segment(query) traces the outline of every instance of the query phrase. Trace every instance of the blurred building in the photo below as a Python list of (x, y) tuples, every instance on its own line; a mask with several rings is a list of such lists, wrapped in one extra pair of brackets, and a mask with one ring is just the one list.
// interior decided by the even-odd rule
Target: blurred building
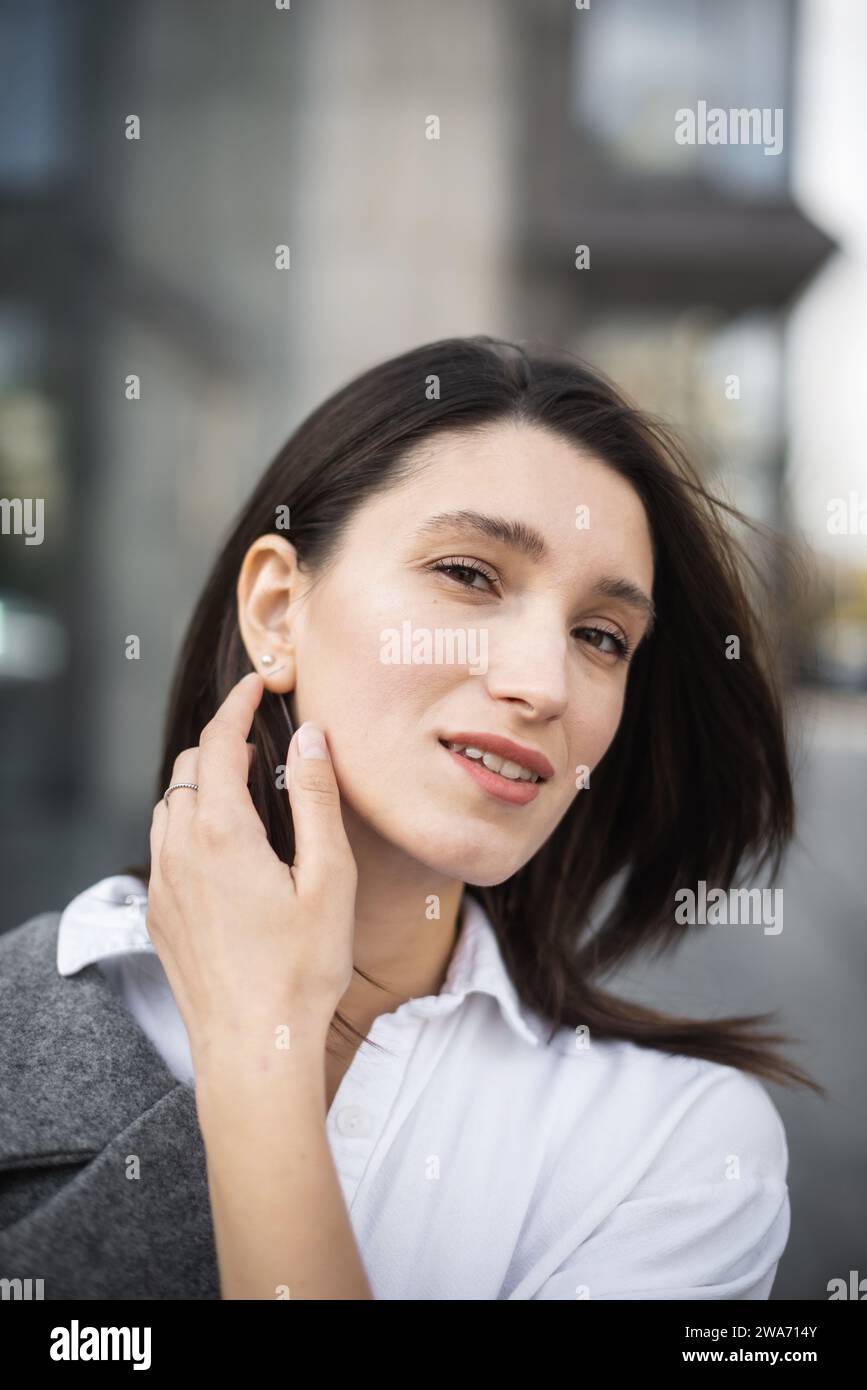
[[(520, 274), (521, 316), (610, 371), (643, 405), (674, 420), (711, 477), (721, 473), (737, 504), (757, 519), (784, 526), (781, 485), (785, 447), (781, 389), (785, 316), (794, 296), (827, 256), (832, 243), (793, 203), (790, 190), (791, 153), (796, 136), (792, 83), (797, 8), (787, 0), (698, 5), (692, 0), (613, 0), (574, 19), (553, 1), (526, 8), (521, 50), (530, 56), (533, 99), (526, 106)], [(680, 144), (674, 138), (677, 111), (759, 109), (780, 113), (778, 153), (760, 143)], [(576, 272), (572, 252), (580, 244), (589, 247), (590, 269)]]

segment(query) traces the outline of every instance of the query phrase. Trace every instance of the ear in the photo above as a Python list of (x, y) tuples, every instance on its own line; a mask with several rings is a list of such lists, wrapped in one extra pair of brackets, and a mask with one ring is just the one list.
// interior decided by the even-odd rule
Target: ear
[(262, 675), (267, 690), (282, 693), (292, 691), (296, 682), (296, 656), (292, 633), (291, 604), (303, 586), (297, 554), (294, 546), (279, 534), (269, 533), (259, 537), (250, 545), (241, 564), (236, 590), (239, 631), (252, 667)]

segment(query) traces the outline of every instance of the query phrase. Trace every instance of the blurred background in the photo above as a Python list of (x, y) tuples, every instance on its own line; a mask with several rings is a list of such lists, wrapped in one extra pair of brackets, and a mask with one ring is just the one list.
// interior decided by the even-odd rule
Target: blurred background
[[(859, 0), (595, 0), (585, 9), (565, 0), (400, 0), (124, 1), (0, 0), (0, 712), (3, 930), (52, 907), (142, 855), (147, 839), (168, 681), (190, 611), (229, 523), (273, 454), (305, 414), (352, 375), (381, 358), (441, 336), (482, 332), (569, 348), (609, 373), (636, 399), (674, 424), (713, 486), (747, 513), (810, 547), (814, 582), (791, 594), (783, 650), (798, 769), (800, 832), (784, 873), (785, 930), (706, 928), (671, 959), (624, 971), (622, 991), (683, 1013), (724, 1014), (770, 1010), (804, 1044), (792, 1054), (831, 1091), (830, 1101), (768, 1086), (788, 1129), (793, 1225), (772, 1298), (826, 1299), (828, 1279), (867, 1273), (864, 1070), (860, 1025), (867, 966), (865, 923), (867, 792), (867, 475), (864, 416), (867, 357), (867, 7)], [(698, 105), (783, 111), (783, 150), (768, 155), (761, 144), (678, 144), (674, 113)], [(28, 544), (24, 499), (44, 499), (44, 538)], [(289, 269), (274, 266), (279, 245), (290, 247)], [(127, 659), (129, 636), (140, 638), (140, 659)], [(129, 375), (140, 378), (140, 399), (128, 399)]]

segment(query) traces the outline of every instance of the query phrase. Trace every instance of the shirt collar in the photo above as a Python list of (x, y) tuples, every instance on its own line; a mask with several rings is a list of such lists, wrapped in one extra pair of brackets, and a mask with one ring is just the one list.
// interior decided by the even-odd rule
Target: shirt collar
[(145, 913), (147, 898), (146, 885), (137, 878), (127, 875), (115, 875), (103, 879), (75, 897), (62, 912), (58, 927), (57, 946), (57, 970), (63, 976), (76, 973), (87, 965), (114, 955), (132, 952), (149, 952), (156, 954), (146, 928)]
[(415, 1001), (425, 1015), (451, 1011), (471, 992), (487, 993), (497, 999), (504, 1018), (518, 1036), (532, 1045), (538, 1045), (540, 1038), (530, 1026), (516, 990), (506, 970), (495, 931), (486, 912), (478, 900), (465, 890), (464, 897), (464, 920), (442, 990), (439, 995)]
[[(72, 975), (93, 962), (121, 954), (146, 952), (157, 955), (146, 928), (147, 889), (143, 881), (128, 874), (106, 877), (74, 898), (62, 912), (57, 935), (57, 970), (62, 975)], [(534, 1046), (541, 1040), (528, 1023), (516, 990), (506, 970), (493, 926), (479, 901), (465, 891), (463, 922), (440, 994), (406, 1001), (394, 1015), (405, 1010), (427, 1018), (452, 1012), (472, 992), (488, 993), (497, 1000), (504, 1019), (519, 1037)]]

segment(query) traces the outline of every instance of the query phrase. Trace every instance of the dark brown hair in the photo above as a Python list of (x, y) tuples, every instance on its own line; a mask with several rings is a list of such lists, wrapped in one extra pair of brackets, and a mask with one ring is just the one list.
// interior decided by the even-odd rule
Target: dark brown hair
[[(633, 407), (611, 382), (571, 355), (478, 337), (445, 339), (413, 349), (363, 372), (312, 411), (276, 455), (231, 530), (193, 614), (171, 689), (155, 801), (168, 784), (177, 753), (198, 743), (202, 729), (233, 686), (252, 666), (239, 632), (235, 587), (246, 550), (259, 535), (275, 530), (279, 507), (290, 507), (291, 537), (304, 569), (316, 577), (337, 557), (342, 532), (360, 504), (411, 473), (421, 444), (445, 429), (483, 429), (497, 422), (516, 421), (547, 428), (601, 459), (630, 482), (644, 505), (655, 549), (655, 626), (632, 657), (622, 718), (613, 743), (548, 840), (519, 871), (498, 886), (467, 886), (488, 914), (521, 1001), (557, 1027), (586, 1025), (596, 1040), (614, 1039), (725, 1064), (775, 1082), (825, 1090), (774, 1047), (792, 1039), (758, 1030), (772, 1014), (701, 1020), (673, 1017), (617, 997), (603, 988), (600, 978), (640, 950), (665, 951), (689, 930), (675, 921), (675, 892), (700, 880), (726, 890), (744, 873), (778, 872), (784, 848), (794, 833), (794, 800), (775, 656), (755, 613), (757, 568), (730, 523), (760, 529), (705, 489), (682, 447), (662, 422)], [(295, 856), (289, 800), (267, 773), (286, 761), (287, 725), (278, 697), (265, 693), (250, 734), (257, 751), (249, 789), (274, 851), (288, 865)], [(726, 641), (739, 638), (739, 660), (726, 660)], [(616, 890), (600, 921), (593, 920), (606, 890)], [(364, 1037), (338, 1013), (332, 1026)], [(150, 863), (125, 870), (148, 880)]]

